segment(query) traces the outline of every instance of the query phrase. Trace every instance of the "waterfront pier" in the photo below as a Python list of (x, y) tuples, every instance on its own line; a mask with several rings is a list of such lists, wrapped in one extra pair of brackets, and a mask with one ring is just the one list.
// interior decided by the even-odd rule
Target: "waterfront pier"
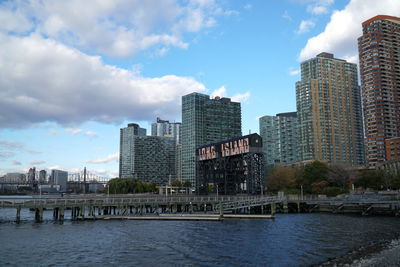
[[(222, 219), (225, 212), (240, 214), (238, 213), (248, 214), (255, 213), (254, 208), (260, 206), (267, 210), (266, 206), (274, 206), (280, 202), (279, 198), (272, 196), (195, 196), (191, 195), (173, 196), (147, 195), (118, 195), (114, 196), (102, 195), (80, 195), (76, 196), (70, 196), (50, 198), (41, 198), (37, 197), (25, 198), (0, 198), (0, 208), (16, 208), (16, 222), (21, 221), (21, 209), (29, 209), (35, 212), (35, 221), (39, 222), (43, 221), (43, 210), (53, 210), (53, 219), (57, 221), (64, 221), (66, 211), (70, 213), (72, 220), (124, 218), (134, 217), (138, 219), (146, 217), (150, 217), (154, 219), (168, 219), (164, 215), (176, 215), (189, 214), (193, 217), (206, 218), (198, 215), (203, 214), (209, 217), (216, 214)], [(175, 219), (187, 219), (190, 217), (181, 217)]]
[(16, 222), (21, 221), (21, 209), (29, 209), (35, 212), (35, 222), (43, 222), (43, 210), (52, 210), (54, 221), (63, 221), (69, 212), (71, 220), (133, 219), (175, 220), (220, 220), (230, 218), (272, 218), (277, 213), (324, 212), (342, 214), (351, 213), (365, 216), (372, 215), (379, 215), (400, 216), (400, 199), (391, 197), (378, 197), (349, 195), (337, 198), (330, 198), (314, 196), (299, 196), (295, 195), (283, 196), (261, 196), (247, 195), (225, 196), (195, 196), (191, 195), (169, 196), (147, 194), (145, 195), (82, 195), (58, 197), (50, 197), (42, 198), (38, 197), (14, 198), (0, 198), (0, 208), (12, 208), (16, 210)]

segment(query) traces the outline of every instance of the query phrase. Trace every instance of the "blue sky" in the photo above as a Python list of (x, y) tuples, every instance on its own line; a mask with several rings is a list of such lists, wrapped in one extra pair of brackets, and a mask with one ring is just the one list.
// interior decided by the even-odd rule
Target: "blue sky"
[(299, 80), (299, 63), (323, 51), (335, 53), (335, 56), (358, 64), (357, 37), (361, 35), (361, 22), (378, 14), (400, 16), (399, 0), (246, 0), (210, 0), (176, 1), (172, 0), (120, 1), (44, 1), (0, 1), (0, 116), (0, 175), (9, 172), (25, 172), (34, 165), (37, 169), (57, 168), (79, 173), (85, 165), (92, 173), (107, 177), (116, 177), (118, 172), (119, 129), (130, 122), (136, 122), (150, 131), (149, 125), (158, 117), (173, 121), (181, 121), (180, 96), (195, 91), (213, 95), (228, 96), (242, 103), (242, 133), (258, 132), (258, 116), (295, 111), (295, 82)]

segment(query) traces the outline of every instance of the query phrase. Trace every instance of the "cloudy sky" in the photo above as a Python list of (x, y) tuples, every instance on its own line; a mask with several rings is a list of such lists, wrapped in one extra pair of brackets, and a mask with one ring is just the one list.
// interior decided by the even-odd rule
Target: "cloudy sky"
[(0, 174), (26, 170), (34, 166), (38, 169), (58, 168), (78, 173), (85, 166), (93, 173), (108, 177), (118, 176), (119, 129), (130, 122), (136, 122), (150, 131), (149, 125), (158, 117), (173, 121), (181, 121), (181, 96), (195, 91), (213, 95), (228, 96), (242, 103), (243, 134), (258, 132), (258, 116), (295, 111), (295, 82), (299, 80), (299, 63), (324, 51), (334, 53), (336, 57), (357, 63), (357, 39), (361, 34), (361, 22), (378, 14), (400, 16), (400, 0), (234, 0), (162, 0), (102, 0), (38, 1), (8, 0), (0, 2)]

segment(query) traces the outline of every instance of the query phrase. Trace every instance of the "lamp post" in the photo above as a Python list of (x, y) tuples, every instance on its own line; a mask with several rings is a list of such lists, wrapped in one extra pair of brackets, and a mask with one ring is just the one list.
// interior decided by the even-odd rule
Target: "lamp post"
[(303, 184), (301, 184), (301, 200), (303, 200)]

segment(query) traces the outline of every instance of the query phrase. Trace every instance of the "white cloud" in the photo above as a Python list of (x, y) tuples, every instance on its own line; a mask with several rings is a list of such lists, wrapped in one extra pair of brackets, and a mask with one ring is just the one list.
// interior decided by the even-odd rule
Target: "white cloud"
[(231, 97), (232, 101), (237, 102), (248, 103), (249, 99), (251, 95), (251, 93), (250, 92), (246, 92), (242, 94), (239, 94), (241, 93), (235, 94), (235, 95)]
[(307, 12), (308, 12), (314, 15), (318, 15), (327, 14), (329, 11), (330, 6), (334, 3), (334, 0), (311, 0), (313, 1), (308, 1), (312, 3), (307, 6)]
[(92, 160), (88, 160), (87, 163), (96, 164), (101, 164), (111, 162), (118, 162), (119, 157), (119, 153), (117, 152), (118, 153), (111, 154), (103, 158), (99, 158)]
[(93, 131), (86, 131), (85, 134), (87, 136), (98, 136), (98, 133), (97, 133)]
[(12, 152), (0, 152), (0, 159), (3, 158), (9, 158), (14, 156), (16, 154)]
[(58, 165), (52, 165), (54, 166), (47, 167), (47, 169), (52, 170), (64, 170), (66, 169)]
[(297, 31), (298, 34), (301, 34), (309, 32), (311, 29), (315, 27), (315, 23), (311, 20), (302, 20), (299, 26), (299, 29)]
[(68, 128), (64, 130), (69, 133), (74, 136), (79, 134), (83, 131), (82, 129), (74, 128)]
[(244, 7), (244, 9), (249, 10), (250, 8), (251, 10), (253, 6), (250, 4), (246, 4)]
[(326, 26), (323, 32), (309, 39), (306, 45), (300, 52), (299, 60), (302, 61), (313, 57), (322, 52), (330, 52), (335, 54), (335, 57), (348, 59), (357, 64), (358, 58), (357, 43), (357, 39), (362, 33), (362, 22), (370, 18), (379, 14), (385, 14), (395, 16), (400, 16), (400, 5), (398, 0), (382, 0), (378, 1), (372, 0), (351, 0), (343, 10), (334, 11), (330, 18), (329, 22)]
[(46, 163), (45, 161), (39, 160), (34, 160), (29, 163), (31, 165), (42, 165)]
[(172, 118), (178, 117), (180, 113), (180, 102), (181, 96), (195, 91), (200, 92), (205, 91), (205, 86), (190, 77), (180, 77), (173, 75), (169, 75), (153, 78), (146, 78), (135, 72), (104, 64), (99, 57), (87, 55), (49, 39), (44, 39), (34, 33), (27, 37), (7, 36), (0, 32), (0, 71), (1, 75), (0, 84), (0, 107), (0, 128), (8, 127), (15, 128), (43, 122), (54, 122), (64, 125), (72, 125), (91, 120), (108, 123), (119, 122), (123, 120), (152, 120), (156, 117), (161, 115)]
[[(243, 93), (238, 93), (230, 97), (232, 101), (237, 102), (242, 102), (247, 103), (251, 95), (251, 93), (250, 92), (247, 92)], [(215, 98), (216, 96), (223, 97), (228, 97), (227, 90), (225, 86), (221, 86), (221, 87), (213, 91), (210, 96), (212, 97), (210, 98)]]
[(19, 149), (23, 147), (24, 145), (24, 144), (19, 142), (13, 141), (4, 140), (0, 140), (0, 148), (5, 149)]
[(188, 32), (197, 32), (215, 25), (217, 16), (224, 14), (224, 10), (213, 0), (202, 1), (152, 0), (141, 1), (143, 0), (83, 1), (76, 0), (68, 1), (60, 1), (44, 0), (42, 1), (10, 1), (0, 4), (0, 30), (14, 33), (23, 34), (33, 30), (38, 34), (70, 45), (110, 56), (125, 57), (150, 48), (160, 46), (185, 48), (189, 45), (183, 40), (184, 34)]
[(308, 12), (315, 15), (327, 14), (328, 12), (328, 8), (325, 6), (309, 6), (307, 9)]
[(15, 166), (23, 165), (22, 164), (22, 163), (18, 161), (14, 160), (13, 160), (11, 164)]
[(292, 19), (287, 10), (285, 10), (282, 16), (282, 18), (286, 19), (290, 21), (292, 21)]
[(214, 98), (218, 96), (221, 97), (226, 97), (227, 95), (227, 88), (226, 90), (225, 86), (221, 86), (221, 87), (213, 91), (210, 96), (212, 98)]
[(32, 154), (41, 154), (44, 152), (35, 150), (27, 149), (25, 150), (25, 151)]
[(292, 70), (288, 73), (292, 76), (294, 76), (300, 74), (300, 70), (298, 69), (296, 70)]

